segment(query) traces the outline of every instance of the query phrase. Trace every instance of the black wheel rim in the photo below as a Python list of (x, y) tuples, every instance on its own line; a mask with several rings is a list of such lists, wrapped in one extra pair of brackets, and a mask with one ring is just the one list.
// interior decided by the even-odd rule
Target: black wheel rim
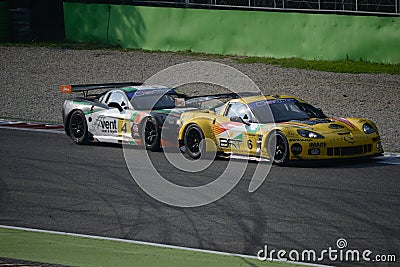
[(71, 122), (71, 131), (74, 137), (78, 139), (82, 138), (84, 136), (85, 132), (85, 123), (83, 118), (79, 115), (76, 115), (72, 117)]
[(286, 155), (286, 143), (282, 136), (277, 135), (276, 138), (275, 151), (274, 156), (274, 160), (279, 161), (284, 159)]
[(195, 129), (190, 129), (187, 135), (187, 149), (189, 149), (191, 153), (196, 153), (200, 152), (200, 143), (202, 139), (201, 135), (199, 131)]
[(145, 128), (145, 143), (149, 145), (151, 145), (155, 142), (157, 133), (155, 125), (151, 122), (147, 122)]

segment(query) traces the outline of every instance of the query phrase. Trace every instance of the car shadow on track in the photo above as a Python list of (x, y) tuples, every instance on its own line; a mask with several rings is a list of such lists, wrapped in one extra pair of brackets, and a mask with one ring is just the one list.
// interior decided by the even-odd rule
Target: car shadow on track
[(381, 162), (380, 163), (380, 158), (352, 158), (348, 159), (341, 159), (327, 160), (305, 161), (300, 161), (292, 162), (288, 163), (285, 167), (308, 168), (341, 168), (345, 169), (350, 168), (368, 168), (380, 166), (391, 165)]
[[(114, 143), (97, 142), (93, 142), (86, 144), (80, 146), (99, 147), (103, 147), (118, 148), (122, 148), (123, 146), (122, 144)], [(75, 143), (74, 145), (76, 145)]]
[[(282, 168), (336, 168), (368, 168), (380, 166), (385, 166), (392, 165), (387, 163), (381, 162), (382, 158), (380, 157), (368, 157), (366, 158), (359, 158), (337, 159), (328, 160), (298, 161), (294, 161), (290, 162), (284, 166), (274, 166)], [(85, 145), (85, 146), (102, 147), (122, 149), (124, 145), (120, 144), (114, 143), (93, 142)], [(217, 157), (215, 160), (223, 162), (231, 160), (236, 161), (242, 161), (247, 159), (241, 159), (221, 157)], [(129, 148), (136, 149), (145, 149), (140, 146), (136, 146), (133, 145)], [(259, 162), (255, 160), (248, 160), (249, 163), (258, 164)], [(155, 152), (149, 151), (147, 153), (164, 153), (161, 148), (160, 151)]]

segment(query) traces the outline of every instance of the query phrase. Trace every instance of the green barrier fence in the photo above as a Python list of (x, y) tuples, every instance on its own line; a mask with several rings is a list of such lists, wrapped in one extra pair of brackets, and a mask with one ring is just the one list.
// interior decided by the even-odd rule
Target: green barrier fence
[(188, 50), (213, 54), (255, 56), (282, 58), (295, 57), (306, 59), (338, 60), (345, 59), (362, 60), (383, 63), (400, 63), (400, 17), (350, 16), (323, 14), (308, 14), (229, 10), (215, 10), (112, 5), (71, 3), (65, 2), (64, 9), (66, 39), (72, 41), (98, 41), (129, 48), (138, 48), (151, 50), (174, 51)]

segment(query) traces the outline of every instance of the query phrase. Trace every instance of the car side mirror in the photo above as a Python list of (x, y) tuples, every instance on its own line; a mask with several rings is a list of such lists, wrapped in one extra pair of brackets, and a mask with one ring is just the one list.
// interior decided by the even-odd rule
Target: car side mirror
[(115, 102), (110, 102), (108, 105), (108, 107), (113, 108), (117, 108), (121, 113), (123, 110), (123, 109), (119, 103)]
[(230, 116), (230, 121), (234, 122), (238, 122), (248, 125), (250, 125), (250, 123), (244, 121), (241, 117), (237, 116), (232, 116), (231, 118)]

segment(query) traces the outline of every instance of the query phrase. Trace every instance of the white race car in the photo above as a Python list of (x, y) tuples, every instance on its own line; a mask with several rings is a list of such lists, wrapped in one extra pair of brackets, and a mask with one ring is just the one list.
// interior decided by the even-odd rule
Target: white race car
[[(77, 144), (84, 144), (93, 141), (119, 143), (127, 143), (135, 145), (145, 145), (147, 149), (153, 150), (157, 150), (162, 146), (168, 145), (169, 140), (177, 140), (177, 133), (179, 117), (182, 112), (193, 109), (194, 108), (176, 108), (177, 104), (185, 95), (179, 93), (174, 89), (163, 86), (147, 86), (134, 82), (127, 83), (93, 84), (89, 85), (64, 85), (60, 86), (61, 92), (65, 93), (84, 92), (84, 97), (78, 97), (65, 100), (63, 107), (63, 122), (66, 134)], [(88, 91), (97, 89), (109, 89), (105, 92), (94, 95), (88, 95)], [(164, 131), (161, 137), (161, 127)]]

